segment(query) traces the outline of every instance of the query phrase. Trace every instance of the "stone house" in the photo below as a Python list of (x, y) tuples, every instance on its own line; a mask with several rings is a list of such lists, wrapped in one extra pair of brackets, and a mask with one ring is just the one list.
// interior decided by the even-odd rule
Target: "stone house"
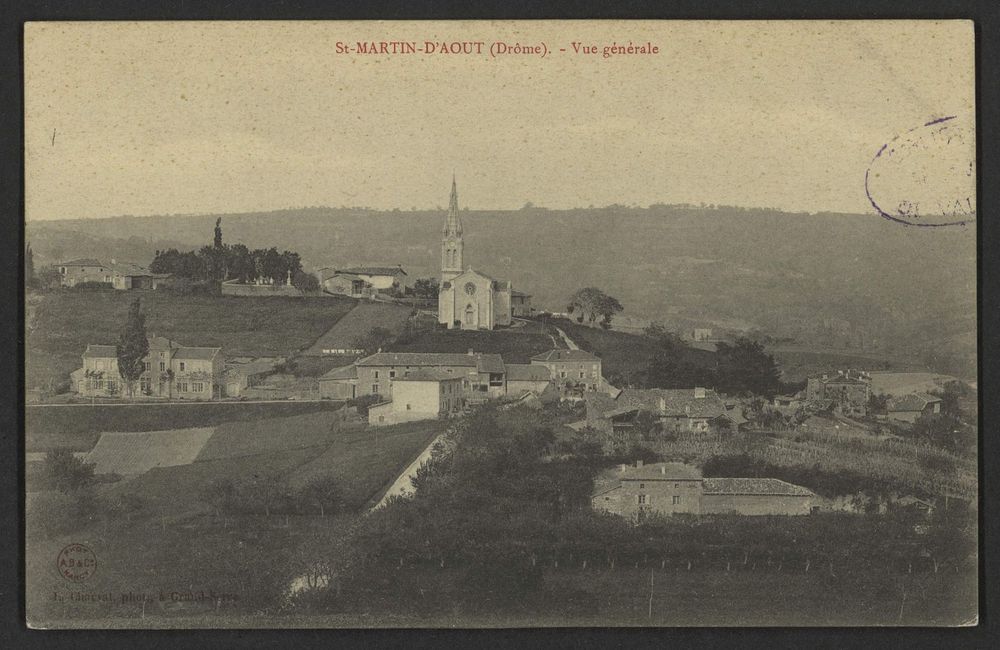
[(465, 391), (463, 387), (463, 378), (440, 368), (413, 370), (409, 375), (398, 377), (392, 381), (392, 399), (369, 408), (369, 424), (378, 426), (418, 420), (435, 419), (452, 415), (461, 411), (465, 404)]
[[(224, 365), (221, 347), (199, 347), (183, 346), (167, 338), (154, 336), (148, 338), (149, 350), (144, 360), (144, 370), (135, 387), (137, 397), (202, 400), (210, 400), (223, 396), (222, 377)], [(89, 344), (83, 354), (83, 367), (71, 373), (71, 388), (82, 397), (104, 397), (121, 396), (125, 390), (118, 368), (117, 347), (113, 345), (99, 345)]]
[(813, 403), (828, 400), (832, 401), (836, 409), (846, 414), (863, 415), (867, 414), (868, 403), (871, 393), (871, 377), (867, 373), (849, 370), (839, 371), (835, 374), (825, 374), (807, 378), (806, 395), (806, 402)]
[(812, 513), (820, 499), (808, 489), (773, 478), (703, 478), (698, 468), (680, 463), (658, 463), (647, 465), (638, 460), (635, 467), (622, 466), (599, 477), (591, 502), (594, 509), (634, 519), (647, 514), (668, 515), (678, 514), (803, 515)]
[(248, 389), (262, 384), (267, 377), (277, 372), (278, 368), (286, 361), (283, 357), (262, 357), (257, 359), (247, 358), (238, 358), (226, 363), (223, 378), (224, 394), (228, 397), (239, 397)]
[(590, 353), (583, 350), (554, 349), (531, 357), (530, 361), (532, 365), (543, 366), (548, 369), (551, 380), (561, 387), (571, 387), (578, 386), (587, 391), (599, 391), (603, 380), (601, 359)]
[(54, 266), (60, 274), (60, 285), (66, 287), (72, 287), (85, 282), (112, 283), (113, 273), (111, 266), (107, 265), (96, 259), (90, 258), (84, 258), (61, 263)]

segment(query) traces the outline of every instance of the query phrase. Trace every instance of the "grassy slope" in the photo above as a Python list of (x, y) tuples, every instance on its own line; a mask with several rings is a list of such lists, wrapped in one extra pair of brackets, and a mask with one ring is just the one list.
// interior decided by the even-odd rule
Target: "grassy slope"
[(399, 334), (413, 310), (411, 307), (389, 303), (360, 303), (325, 333), (307, 350), (302, 354), (309, 355), (322, 355), (324, 349), (347, 349), (354, 348), (358, 340), (374, 327), (381, 327), (395, 334)]
[(471, 349), (477, 352), (501, 354), (506, 363), (528, 363), (531, 356), (559, 347), (565, 347), (556, 335), (554, 339), (541, 324), (531, 323), (522, 328), (503, 329), (491, 331), (471, 331), (432, 329), (420, 333), (414, 340), (389, 346), (391, 351), (408, 352), (453, 352), (464, 353)]
[[(568, 336), (582, 348), (602, 358), (602, 372), (607, 377), (628, 377), (638, 371), (644, 370), (657, 349), (653, 341), (643, 336), (581, 325), (567, 320), (557, 320), (552, 323), (564, 331)], [(694, 348), (684, 348), (680, 358), (700, 366), (715, 365), (715, 353)]]
[(132, 298), (141, 297), (148, 333), (171, 337), (183, 344), (194, 346), (222, 346), (226, 356), (290, 355), (308, 347), (354, 306), (354, 300), (333, 298), (255, 298), (223, 296), (178, 295), (163, 291), (128, 292), (110, 291), (102, 292), (63, 290), (45, 294), (36, 307), (33, 327), (26, 335), (26, 384), (28, 388), (66, 381), (69, 373), (81, 365), (81, 356), (88, 343), (115, 344)]

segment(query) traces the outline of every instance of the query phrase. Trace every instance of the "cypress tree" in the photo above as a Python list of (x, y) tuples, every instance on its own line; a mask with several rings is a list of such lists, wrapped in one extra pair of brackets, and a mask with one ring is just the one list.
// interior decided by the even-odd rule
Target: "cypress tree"
[(149, 349), (145, 325), (145, 317), (141, 312), (140, 300), (138, 297), (131, 303), (126, 322), (121, 332), (117, 348), (117, 354), (119, 373), (128, 389), (129, 395), (133, 395), (133, 383), (139, 379), (144, 370), (144, 358), (148, 353)]

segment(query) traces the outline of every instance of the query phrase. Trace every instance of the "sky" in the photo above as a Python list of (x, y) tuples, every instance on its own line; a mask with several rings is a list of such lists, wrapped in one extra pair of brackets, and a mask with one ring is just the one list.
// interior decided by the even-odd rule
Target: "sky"
[[(462, 22), (29, 23), (25, 32), (25, 105), (26, 219), (31, 220), (257, 211), (312, 206), (365, 206), (379, 209), (447, 207), (452, 173), (457, 174), (461, 206), (479, 210), (520, 208), (527, 202), (550, 208), (666, 203), (721, 204), (803, 211), (873, 212), (864, 188), (866, 170), (880, 146), (930, 120), (953, 115), (970, 134), (974, 128), (974, 53), (971, 21), (768, 22), (466, 21)], [(544, 44), (547, 55), (379, 54), (338, 53), (337, 44), (372, 40)], [(630, 42), (657, 45), (658, 54), (601, 56), (603, 46)], [(573, 53), (572, 42), (599, 46), (597, 55)], [(974, 156), (974, 139), (968, 136), (960, 155)]]

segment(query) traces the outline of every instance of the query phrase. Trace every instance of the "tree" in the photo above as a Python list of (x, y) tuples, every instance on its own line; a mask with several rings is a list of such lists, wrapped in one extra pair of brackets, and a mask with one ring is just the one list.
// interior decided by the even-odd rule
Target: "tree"
[(413, 292), (417, 297), (427, 299), (436, 299), (439, 294), (439, 280), (436, 278), (419, 278), (414, 283), (413, 288)]
[(302, 502), (318, 509), (321, 516), (325, 516), (327, 512), (331, 512), (341, 505), (342, 499), (342, 494), (339, 483), (333, 476), (320, 476), (315, 478), (300, 489), (298, 496)]
[(216, 220), (214, 231), (214, 238), (213, 245), (216, 250), (220, 250), (223, 248), (223, 244), (221, 224), (221, 217)]
[(319, 282), (315, 275), (299, 270), (293, 275), (292, 282), (294, 286), (304, 292), (314, 292), (319, 290)]
[(63, 448), (47, 452), (45, 460), (45, 470), (54, 487), (61, 492), (66, 493), (74, 492), (91, 484), (94, 476), (94, 465), (85, 463), (69, 450)]
[(718, 367), (717, 388), (724, 392), (734, 394), (748, 394), (762, 395), (771, 400), (782, 388), (779, 369), (772, 355), (767, 354), (761, 344), (741, 336), (733, 346), (723, 342), (717, 344)]
[(145, 369), (144, 359), (148, 353), (148, 342), (145, 325), (145, 317), (141, 312), (140, 298), (136, 297), (130, 306), (126, 322), (120, 335), (117, 347), (117, 356), (119, 373), (127, 387), (127, 392), (130, 397), (134, 394), (134, 382), (140, 378)]
[(369, 329), (367, 333), (357, 338), (353, 342), (353, 346), (357, 349), (363, 350), (365, 354), (371, 354), (390, 344), (394, 339), (393, 333), (382, 327), (377, 326)]
[(613, 316), (623, 310), (621, 303), (616, 299), (606, 294), (598, 288), (592, 287), (586, 287), (575, 292), (571, 297), (567, 306), (567, 311), (572, 314), (576, 312), (578, 322), (588, 321), (592, 326), (598, 317), (602, 317), (601, 324), (605, 329), (609, 328)]

